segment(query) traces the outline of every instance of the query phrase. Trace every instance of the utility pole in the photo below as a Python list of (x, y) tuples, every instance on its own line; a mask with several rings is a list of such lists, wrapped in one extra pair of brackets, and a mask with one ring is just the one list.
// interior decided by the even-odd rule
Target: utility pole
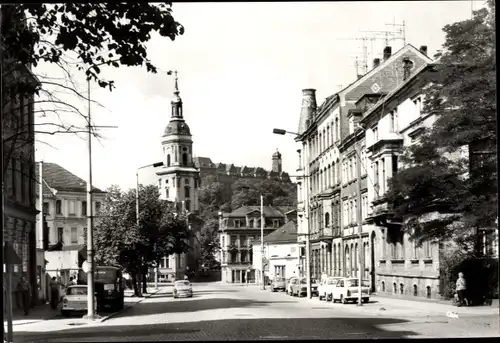
[[(357, 172), (357, 197), (358, 201), (357, 212), (358, 235), (359, 240), (358, 245), (358, 258), (359, 264), (358, 271), (359, 269), (358, 280), (358, 301), (357, 305), (362, 307), (362, 281), (364, 265), (363, 256), (364, 249), (363, 245), (362, 236), (362, 206), (361, 183), (361, 166), (362, 162), (361, 157), (361, 142), (358, 142), (357, 132), (355, 132), (355, 144), (357, 163), (356, 174)], [(359, 124), (358, 125), (359, 128), (363, 129)]]
[(262, 290), (265, 290), (265, 286), (264, 259), (264, 218), (263, 195), (260, 196), (261, 204), (261, 258), (262, 278)]
[(43, 161), (40, 161), (39, 164), (39, 206), (40, 210), (39, 227), (39, 232), (40, 236), (42, 239), (42, 249), (43, 247), (43, 240), (44, 234), (43, 236), (44, 226), (44, 215), (43, 210), (44, 210), (43, 206), (44, 202), (43, 197)]

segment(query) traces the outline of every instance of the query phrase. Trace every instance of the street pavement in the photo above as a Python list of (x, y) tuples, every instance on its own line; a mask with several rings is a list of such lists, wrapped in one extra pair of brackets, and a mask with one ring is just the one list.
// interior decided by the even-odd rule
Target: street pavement
[(89, 323), (80, 319), (47, 321), (17, 326), (14, 338), (14, 342), (111, 342), (185, 340), (267, 340), (342, 339), (468, 337), (499, 337), (498, 313), (491, 310), (468, 312), (460, 307), (459, 319), (446, 317), (448, 309), (421, 303), (375, 297), (369, 304), (359, 307), (354, 304), (342, 304), (320, 301), (316, 298), (309, 299), (292, 297), (282, 293), (273, 293), (255, 286), (240, 286), (215, 283), (194, 283), (194, 298), (173, 299), (170, 287), (162, 287), (158, 293), (130, 307), (101, 323)]

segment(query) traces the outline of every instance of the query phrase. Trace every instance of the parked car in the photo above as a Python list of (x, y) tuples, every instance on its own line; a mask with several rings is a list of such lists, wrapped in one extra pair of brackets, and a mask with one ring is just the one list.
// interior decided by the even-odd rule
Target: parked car
[[(88, 302), (87, 298), (88, 290), (87, 285), (71, 285), (66, 287), (66, 291), (62, 301), (61, 314), (66, 317), (74, 313), (82, 313), (87, 312), (87, 306)], [(97, 313), (97, 299), (98, 298), (94, 297), (94, 309)]]
[[(337, 300), (345, 304), (349, 301), (358, 302), (359, 283), (359, 279), (355, 278), (343, 278), (338, 280), (336, 285), (333, 289), (333, 302), (335, 303)], [(365, 280), (362, 280), (361, 288), (362, 294), (362, 301), (366, 303), (369, 299), (370, 291), (369, 282)]]
[(294, 276), (294, 277), (289, 278), (286, 285), (286, 289), (285, 290), (286, 294), (293, 295), (292, 292), (292, 285), (297, 282), (299, 278)]
[(183, 296), (187, 297), (191, 297), (193, 296), (193, 292), (191, 283), (187, 280), (179, 280), (174, 282), (173, 289), (173, 296), (174, 298), (178, 298)]
[(272, 292), (276, 292), (278, 290), (286, 291), (286, 281), (284, 277), (277, 277), (275, 278), (274, 278), (271, 284), (271, 290)]
[(338, 280), (342, 278), (343, 277), (327, 277), (318, 287), (318, 294), (319, 300), (323, 300), (324, 299), (327, 301), (332, 301), (333, 289), (336, 285)]
[[(307, 278), (301, 278), (297, 280), (296, 281), (296, 282), (291, 284), (291, 294), (292, 296), (296, 296), (296, 295), (300, 297), (303, 295), (307, 295)], [(318, 295), (318, 285), (316, 279), (311, 279), (311, 295), (316, 296), (314, 295)]]

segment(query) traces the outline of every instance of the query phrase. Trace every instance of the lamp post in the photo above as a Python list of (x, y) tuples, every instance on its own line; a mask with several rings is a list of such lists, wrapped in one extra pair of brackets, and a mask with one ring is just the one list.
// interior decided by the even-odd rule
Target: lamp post
[[(304, 149), (304, 154), (303, 173), (302, 177), (304, 178), (305, 201), (304, 208), (305, 206), (304, 222), (306, 225), (306, 232), (304, 235), (306, 239), (306, 267), (307, 289), (307, 297), (312, 299), (311, 284), (311, 277), (310, 248), (310, 228), (309, 221), (310, 217), (309, 212), (309, 176), (305, 169), (308, 163), (307, 149)], [(300, 136), (300, 134), (282, 129), (274, 128), (272, 133), (280, 135), (291, 134), (296, 136)]]
[(265, 286), (264, 259), (264, 217), (263, 208), (264, 210), (263, 203), (263, 195), (260, 196), (261, 204), (261, 259), (262, 279), (262, 290), (265, 290)]
[[(139, 207), (139, 170), (148, 167), (158, 167), (163, 165), (163, 162), (159, 162), (157, 163), (151, 164), (140, 167), (136, 169), (136, 223), (138, 227), (140, 223), (139, 218), (139, 212), (140, 214)], [(155, 289), (158, 289), (158, 265), (156, 265), (155, 268)], [(142, 289), (140, 284), (139, 287), (139, 292), (141, 295), (141, 289)]]

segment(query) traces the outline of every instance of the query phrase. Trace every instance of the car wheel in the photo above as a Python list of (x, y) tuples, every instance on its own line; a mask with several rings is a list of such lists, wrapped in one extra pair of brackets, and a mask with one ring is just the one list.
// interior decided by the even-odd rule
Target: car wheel
[(70, 315), (70, 312), (67, 310), (61, 310), (61, 312), (62, 316), (67, 317), (71, 316)]
[(363, 303), (368, 303), (369, 302), (369, 298), (364, 298), (362, 299)]
[(333, 295), (329, 294), (326, 296), (326, 301), (329, 302), (327, 301), (332, 301), (332, 296)]
[(340, 302), (341, 300), (342, 304), (347, 304), (347, 300), (343, 297), (343, 295), (340, 296)]

